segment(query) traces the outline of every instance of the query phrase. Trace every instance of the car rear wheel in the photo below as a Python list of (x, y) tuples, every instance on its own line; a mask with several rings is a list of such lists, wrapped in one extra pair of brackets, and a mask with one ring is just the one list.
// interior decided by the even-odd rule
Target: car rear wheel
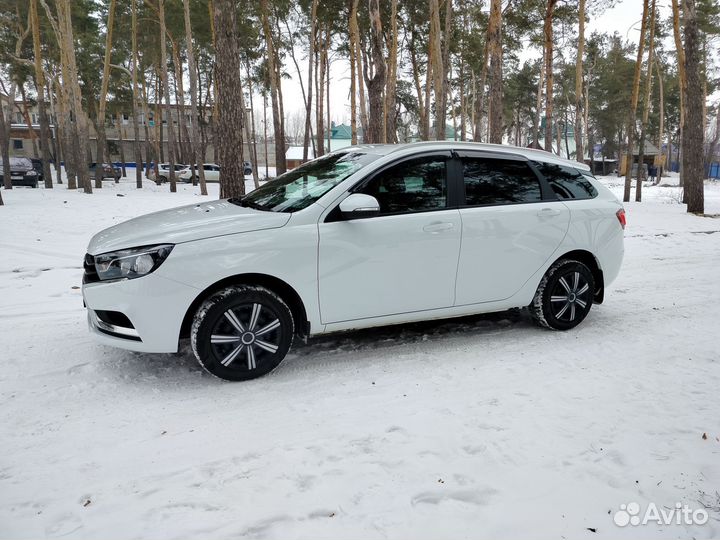
[(230, 286), (214, 294), (200, 306), (194, 318), (191, 331), (191, 343), (194, 354), (203, 368), (213, 375), (222, 379), (232, 381), (248, 380), (267, 374), (280, 364), (289, 350), (294, 337), (294, 323), (291, 310), (279, 296), (264, 287), (246, 285)]
[(547, 328), (558, 330), (569, 330), (582, 322), (589, 312), (592, 305), (595, 292), (595, 281), (591, 270), (581, 262), (569, 259), (562, 259), (551, 266), (543, 278), (538, 288), (532, 303), (529, 307), (533, 317), (538, 324)]

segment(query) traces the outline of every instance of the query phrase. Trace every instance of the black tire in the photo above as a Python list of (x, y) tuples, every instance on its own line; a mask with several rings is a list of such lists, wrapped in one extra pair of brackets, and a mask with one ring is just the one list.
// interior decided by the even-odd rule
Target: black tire
[(161, 183), (164, 183), (168, 181), (168, 178), (164, 176), (161, 175), (157, 177)]
[(534, 320), (541, 326), (556, 330), (569, 330), (582, 322), (589, 312), (592, 305), (595, 292), (595, 281), (591, 270), (581, 262), (569, 259), (561, 259), (549, 268), (539, 285), (532, 303), (529, 308)]
[(32, 186), (32, 188), (37, 189), (38, 187), (38, 182), (35, 182)]
[(291, 347), (294, 335), (294, 322), (291, 310), (279, 296), (264, 287), (238, 284), (219, 291), (203, 302), (195, 315), (191, 330), (191, 343), (193, 351), (201, 366), (212, 375), (228, 381), (237, 381), (253, 379), (269, 373), (279, 365)]

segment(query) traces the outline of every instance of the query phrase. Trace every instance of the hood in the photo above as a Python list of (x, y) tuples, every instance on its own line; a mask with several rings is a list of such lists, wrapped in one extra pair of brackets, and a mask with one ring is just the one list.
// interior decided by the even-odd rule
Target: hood
[(91, 240), (88, 247), (88, 253), (95, 255), (121, 249), (163, 243), (175, 244), (213, 237), (283, 227), (289, 220), (292, 214), (261, 211), (243, 207), (230, 203), (226, 199), (170, 209), (141, 216), (119, 224), (97, 233)]

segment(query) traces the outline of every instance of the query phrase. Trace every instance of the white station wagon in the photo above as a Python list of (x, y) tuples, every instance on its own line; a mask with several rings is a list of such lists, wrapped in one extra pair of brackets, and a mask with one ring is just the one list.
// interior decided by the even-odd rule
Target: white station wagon
[(295, 338), (339, 331), (527, 307), (538, 324), (556, 330), (570, 330), (586, 317), (593, 303), (602, 303), (605, 287), (617, 276), (623, 256), (624, 209), (613, 194), (594, 179), (587, 166), (540, 151), (507, 146), (454, 142), (435, 142), (404, 145), (352, 146), (307, 163), (263, 185), (243, 198), (201, 203), (142, 216), (104, 230), (92, 238), (86, 255), (83, 291), (92, 333), (103, 343), (137, 351), (162, 353), (177, 352), (180, 340), (189, 337), (198, 362), (213, 375), (228, 380), (247, 380), (271, 372), (287, 354)]

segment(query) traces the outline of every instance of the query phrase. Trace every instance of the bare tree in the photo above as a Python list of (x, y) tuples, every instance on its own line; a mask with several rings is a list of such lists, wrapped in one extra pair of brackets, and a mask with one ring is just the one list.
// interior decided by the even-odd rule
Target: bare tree
[(501, 0), (492, 0), (491, 4), (487, 35), (487, 46), (489, 50), (490, 62), (490, 94), (488, 124), (489, 136), (488, 140), (490, 143), (501, 144), (503, 131), (503, 93), (502, 50), (502, 17)]
[[(648, 0), (643, 0), (643, 15), (636, 62), (635, 66), (632, 90), (631, 105), (630, 112), (627, 121), (626, 128), (628, 140), (626, 156), (626, 174), (623, 200), (627, 203), (630, 199), (632, 176), (633, 152), (634, 133), (636, 128), (637, 110), (639, 95), (640, 78), (644, 49), (649, 7)], [(642, 168), (642, 164), (638, 164), (638, 169)]]
[(366, 142), (373, 143), (380, 143), (385, 141), (385, 128), (383, 114), (383, 92), (386, 80), (386, 65), (383, 50), (383, 31), (380, 13), (379, 0), (368, 0), (368, 5), (371, 33), (371, 43), (372, 75), (366, 65), (365, 78), (368, 92), (369, 108), (368, 131), (366, 135)]
[[(308, 84), (306, 104), (304, 129), (303, 150), (303, 161), (307, 161), (311, 136), (311, 117), (313, 89), (313, 68), (315, 52), (314, 49), (317, 36), (317, 27), (316, 23), (318, 4), (318, 0), (312, 0), (311, 11), (311, 26), (309, 40), (308, 65)], [(351, 57), (351, 66), (354, 62), (354, 58)], [(352, 25), (349, 30), (352, 32)]]
[(544, 138), (545, 150), (552, 153), (553, 123), (553, 56), (554, 52), (553, 45), (553, 22), (554, 10), (558, 0), (547, 0), (546, 9), (544, 20), (544, 53), (546, 86), (545, 103), (545, 117)]
[(695, 0), (683, 0), (684, 36), (685, 40), (684, 49), (685, 73), (687, 80), (687, 92), (685, 98), (685, 114), (681, 145), (683, 168), (685, 179), (685, 191), (687, 195), (687, 211), (691, 213), (704, 214), (704, 110), (704, 94), (702, 84), (702, 60), (698, 17), (696, 4)]
[(390, 37), (388, 68), (388, 72), (386, 85), (384, 109), (385, 125), (385, 142), (394, 143), (397, 137), (397, 130), (395, 110), (397, 79), (398, 34), (397, 16), (398, 0), (391, 0)]
[(131, 0), (131, 52), (132, 56), (131, 63), (132, 94), (133, 104), (133, 119), (134, 153), (136, 176), (136, 187), (139, 189), (143, 187), (142, 174), (142, 156), (140, 146), (139, 114), (138, 99), (138, 83), (137, 79), (138, 71), (138, 52), (137, 39), (138, 35), (137, 28), (137, 0)]
[(579, 0), (578, 7), (578, 25), (579, 29), (578, 38), (578, 44), (576, 56), (575, 83), (575, 142), (576, 160), (582, 164), (584, 161), (584, 139), (582, 118), (583, 90), (583, 60), (585, 41), (585, 8), (586, 0)]
[[(204, 170), (201, 162), (200, 149), (198, 114), (197, 97), (197, 72), (192, 37), (192, 31), (189, 8), (189, 0), (183, 0), (185, 33), (190, 83), (191, 106), (192, 152), (193, 164), (190, 166), (194, 169), (197, 165), (197, 175), (199, 176), (201, 195), (208, 195)], [(193, 170), (193, 176), (195, 176), (195, 170)]]
[[(158, 15), (160, 26), (160, 61), (159, 72), (165, 100), (165, 107), (167, 114), (168, 148), (168, 153), (170, 192), (177, 192), (175, 168), (175, 132), (170, 99), (170, 93), (168, 77), (166, 35), (165, 0), (158, 0)], [(162, 109), (159, 123), (162, 124)]]
[(237, 24), (237, 6), (235, 0), (214, 0), (214, 11), (216, 67), (215, 71), (218, 113), (216, 120), (215, 138), (219, 164), (221, 168), (220, 175), (220, 198), (243, 197), (245, 192), (242, 149), (243, 145), (243, 134), (242, 87), (240, 77), (240, 55)]
[(35, 70), (35, 84), (37, 92), (37, 99), (40, 127), (40, 142), (44, 182), (46, 188), (52, 188), (53, 186), (50, 164), (50, 135), (49, 122), (45, 100), (45, 76), (42, 64), (42, 54), (40, 36), (40, 31), (37, 0), (31, 0), (30, 5), (31, 22), (33, 38), (34, 66)]
[(648, 46), (648, 55), (645, 85), (645, 92), (638, 150), (638, 178), (636, 184), (635, 202), (641, 202), (642, 194), (642, 185), (644, 178), (644, 166), (643, 168), (646, 136), (646, 131), (649, 118), (650, 105), (652, 82), (652, 70), (653, 64), (656, 9), (656, 0), (652, 0), (650, 16), (650, 30)]
[(106, 140), (105, 123), (105, 117), (111, 58), (114, 19), (116, 0), (110, 0), (108, 13), (103, 72), (97, 118), (97, 123), (96, 127), (97, 135), (97, 146), (96, 155), (97, 165), (95, 169), (95, 188), (102, 188), (103, 168), (101, 165), (105, 160), (110, 161)]

